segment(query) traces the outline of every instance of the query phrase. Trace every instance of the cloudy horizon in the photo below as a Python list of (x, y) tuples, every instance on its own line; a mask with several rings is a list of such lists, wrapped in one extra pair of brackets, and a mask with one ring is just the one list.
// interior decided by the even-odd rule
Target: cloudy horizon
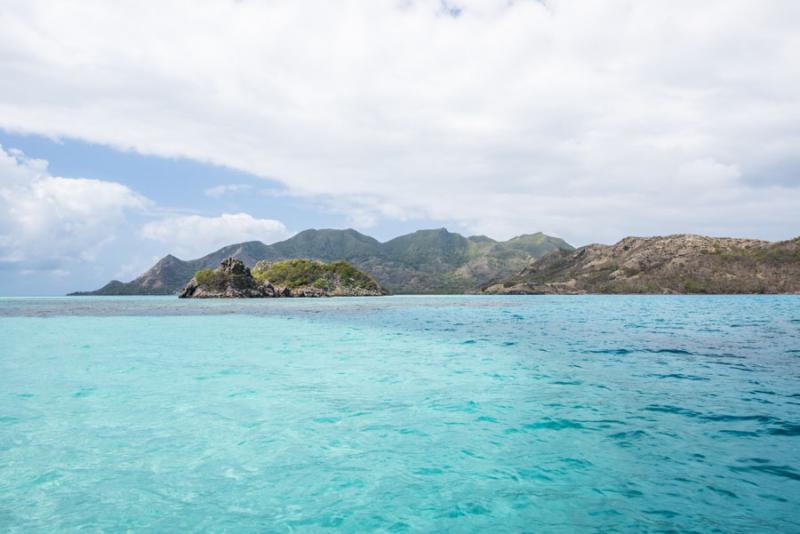
[(0, 12), (0, 294), (55, 293), (98, 287), (112, 278), (132, 279), (167, 252), (191, 259), (226, 244), (253, 239), (274, 243), (309, 227), (350, 227), (383, 240), (418, 229), (444, 226), (454, 231), (502, 239), (539, 230), (577, 245), (614, 242), (628, 235), (700, 234), (780, 240), (800, 235), (800, 43), (800, 4), (788, 1), (628, 2), (386, 0), (366, 3), (214, 0), (200, 5), (188, 1), (67, 3), (11, 0)]

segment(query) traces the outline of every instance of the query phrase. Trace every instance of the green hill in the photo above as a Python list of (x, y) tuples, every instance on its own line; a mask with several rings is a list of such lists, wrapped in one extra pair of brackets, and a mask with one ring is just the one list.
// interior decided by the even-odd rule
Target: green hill
[(520, 236), (504, 242), (481, 236), (466, 237), (443, 229), (422, 230), (395, 238), (384, 243), (354, 230), (318, 229), (305, 230), (286, 240), (270, 245), (255, 241), (230, 245), (197, 259), (186, 261), (168, 255), (132, 282), (113, 281), (99, 290), (75, 294), (88, 295), (136, 295), (177, 293), (200, 269), (217, 267), (224, 258), (232, 257), (251, 267), (261, 260), (273, 261), (296, 258), (327, 261), (346, 261), (371, 276), (382, 286), (394, 293), (438, 294), (474, 292), (490, 281), (509, 276), (523, 269), (531, 260), (557, 250), (574, 250), (563, 240), (539, 233)]

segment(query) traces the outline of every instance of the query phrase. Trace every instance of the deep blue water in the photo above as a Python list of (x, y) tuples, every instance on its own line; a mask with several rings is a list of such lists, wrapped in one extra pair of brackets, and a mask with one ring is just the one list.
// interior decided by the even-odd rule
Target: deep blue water
[(0, 299), (0, 531), (27, 533), (60, 531), (223, 532), (800, 532), (800, 296), (525, 297), (412, 297), (206, 301), (151, 298)]

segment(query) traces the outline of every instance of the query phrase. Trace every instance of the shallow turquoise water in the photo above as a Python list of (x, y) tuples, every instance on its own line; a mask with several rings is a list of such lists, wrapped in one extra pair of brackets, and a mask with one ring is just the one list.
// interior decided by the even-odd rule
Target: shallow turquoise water
[(800, 297), (688, 297), (398, 297), (355, 299), (235, 301), (182, 301), (172, 298), (112, 298), (0, 299), (0, 532), (92, 531), (241, 532), (800, 532)]

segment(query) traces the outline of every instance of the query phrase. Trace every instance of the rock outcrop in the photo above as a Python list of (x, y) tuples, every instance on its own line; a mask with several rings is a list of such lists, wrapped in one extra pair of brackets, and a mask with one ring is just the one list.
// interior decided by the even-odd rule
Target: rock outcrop
[(489, 294), (574, 294), (597, 293), (641, 293), (664, 294), (698, 293), (713, 294), (800, 293), (800, 238), (776, 243), (748, 239), (716, 238), (694, 235), (673, 235), (664, 237), (628, 237), (614, 245), (589, 245), (573, 251), (557, 251), (533, 262), (518, 274), (485, 286), (481, 292)]
[(258, 262), (252, 270), (245, 265), (243, 261), (230, 257), (223, 260), (217, 269), (203, 269), (197, 272), (179, 294), (179, 298), (262, 298), (295, 297), (360, 296), (378, 296), (388, 293), (370, 277), (345, 262), (325, 263), (301, 259), (276, 262)]
[(225, 258), (217, 269), (213, 270), (209, 269), (199, 270), (179, 294), (179, 298), (260, 298), (281, 296), (268, 281), (259, 281), (254, 278), (250, 269), (240, 260), (232, 258)]

